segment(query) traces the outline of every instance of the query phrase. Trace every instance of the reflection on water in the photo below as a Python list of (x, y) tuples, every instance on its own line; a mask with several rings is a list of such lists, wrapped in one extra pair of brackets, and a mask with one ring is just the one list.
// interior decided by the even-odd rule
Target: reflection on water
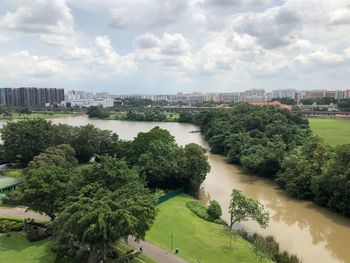
[[(276, 187), (272, 181), (251, 175), (243, 171), (239, 167), (227, 164), (222, 156), (209, 154), (211, 170), (204, 183), (205, 190), (202, 194), (205, 199), (209, 197), (218, 200), (223, 209), (224, 219), (229, 220), (227, 211), (231, 192), (233, 188), (240, 189), (247, 196), (257, 199), (264, 204), (271, 214), (270, 226), (263, 230), (255, 222), (247, 222), (242, 225), (249, 231), (274, 236), (279, 243), (281, 248), (297, 255), (306, 263), (350, 262), (350, 249), (348, 249), (350, 242), (350, 220), (323, 208), (314, 205), (310, 202), (300, 201), (289, 197)], [(91, 120), (84, 116), (53, 119), (53, 123), (64, 123), (77, 126), (91, 123), (99, 128), (113, 130), (123, 139), (131, 139), (136, 136), (138, 132), (145, 132), (156, 126), (169, 130), (175, 137), (179, 144), (197, 143), (205, 147), (209, 147), (199, 133), (189, 133), (197, 128), (190, 124), (168, 123), (140, 122), (96, 120)]]

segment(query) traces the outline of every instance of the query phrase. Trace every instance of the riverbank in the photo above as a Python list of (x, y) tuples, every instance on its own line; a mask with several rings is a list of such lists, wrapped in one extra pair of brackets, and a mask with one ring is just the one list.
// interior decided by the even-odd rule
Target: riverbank
[[(177, 247), (179, 250), (179, 256), (190, 262), (259, 262), (259, 260), (254, 252), (251, 244), (237, 235), (229, 234), (226, 230), (225, 226), (206, 221), (195, 215), (191, 210), (186, 207), (187, 202), (195, 199), (185, 194), (181, 194), (158, 206), (159, 210), (156, 220), (154, 224), (146, 236), (146, 240), (166, 250), (174, 252)], [(262, 262), (271, 262), (264, 258)]]

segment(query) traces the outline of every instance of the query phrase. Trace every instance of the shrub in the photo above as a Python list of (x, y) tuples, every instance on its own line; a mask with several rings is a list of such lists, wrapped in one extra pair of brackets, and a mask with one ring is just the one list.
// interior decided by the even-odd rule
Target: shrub
[(207, 212), (211, 218), (211, 219), (216, 220), (214, 219), (219, 219), (222, 215), (222, 210), (220, 204), (215, 200), (211, 200), (209, 204), (209, 206)]
[(21, 203), (22, 193), (18, 190), (13, 190), (8, 192), (7, 192), (5, 197), (2, 199), (3, 203), (3, 204), (8, 205), (20, 205)]
[(254, 248), (255, 251), (265, 255), (270, 258), (277, 263), (301, 263), (301, 262), (297, 256), (293, 255), (289, 255), (289, 253), (285, 251), (282, 252), (280, 251), (278, 242), (274, 240), (275, 239), (271, 236), (264, 237), (258, 234), (254, 233), (253, 235), (249, 235), (246, 231), (242, 230), (238, 230), (237, 233), (242, 237), (248, 241), (253, 244)]
[(4, 233), (12, 231), (21, 231), (23, 228), (23, 222), (19, 222), (14, 220), (6, 219), (0, 219), (0, 233)]
[(200, 202), (196, 201), (190, 201), (186, 203), (186, 206), (199, 217), (207, 221), (213, 222), (218, 224), (227, 225), (226, 221), (223, 220), (219, 218), (218, 219), (214, 219), (209, 215), (207, 210)]
[(27, 227), (27, 240), (31, 242), (39, 241), (44, 239), (48, 237), (49, 236), (44, 229), (38, 228), (40, 227), (34, 226), (29, 224)]

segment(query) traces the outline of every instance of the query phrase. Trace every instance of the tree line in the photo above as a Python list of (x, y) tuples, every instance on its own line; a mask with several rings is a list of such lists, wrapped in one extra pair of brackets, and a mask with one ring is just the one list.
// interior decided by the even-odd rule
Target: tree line
[(192, 122), (200, 126), (203, 134), (208, 141), (213, 153), (225, 155), (230, 163), (239, 164), (245, 168), (259, 175), (273, 179), (288, 193), (296, 198), (313, 200), (318, 204), (328, 207), (346, 216), (350, 216), (350, 144), (333, 147), (327, 145), (323, 139), (313, 136), (308, 124), (308, 120), (297, 113), (271, 107), (259, 107), (243, 104), (235, 107), (231, 110), (220, 110), (197, 113), (191, 116)]

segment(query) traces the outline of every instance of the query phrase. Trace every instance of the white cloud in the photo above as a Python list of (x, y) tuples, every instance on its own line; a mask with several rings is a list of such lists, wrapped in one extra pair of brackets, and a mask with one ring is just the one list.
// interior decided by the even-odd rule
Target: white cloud
[(111, 18), (110, 22), (110, 26), (117, 28), (140, 27), (159, 27), (174, 23), (176, 20), (180, 20), (186, 11), (188, 7), (188, 0), (147, 0), (125, 1), (119, 1), (114, 2), (110, 11)]
[(69, 8), (67, 5), (65, 0), (21, 0), (19, 1), (15, 1), (16, 9), (14, 12), (7, 12), (6, 15), (2, 17), (0, 21), (2, 26), (7, 29), (26, 34), (38, 34), (43, 41), (49, 44), (63, 44), (70, 37), (74, 36), (75, 32), (74, 27), (74, 20)]
[(43, 79), (60, 76), (63, 76), (66, 71), (66, 67), (59, 60), (51, 59), (47, 57), (34, 55), (27, 51), (19, 51), (17, 52), (10, 53), (6, 56), (0, 57), (0, 70), (2, 73), (2, 81), (7, 80), (16, 80), (20, 76), (21, 79), (33, 80), (34, 79)]

